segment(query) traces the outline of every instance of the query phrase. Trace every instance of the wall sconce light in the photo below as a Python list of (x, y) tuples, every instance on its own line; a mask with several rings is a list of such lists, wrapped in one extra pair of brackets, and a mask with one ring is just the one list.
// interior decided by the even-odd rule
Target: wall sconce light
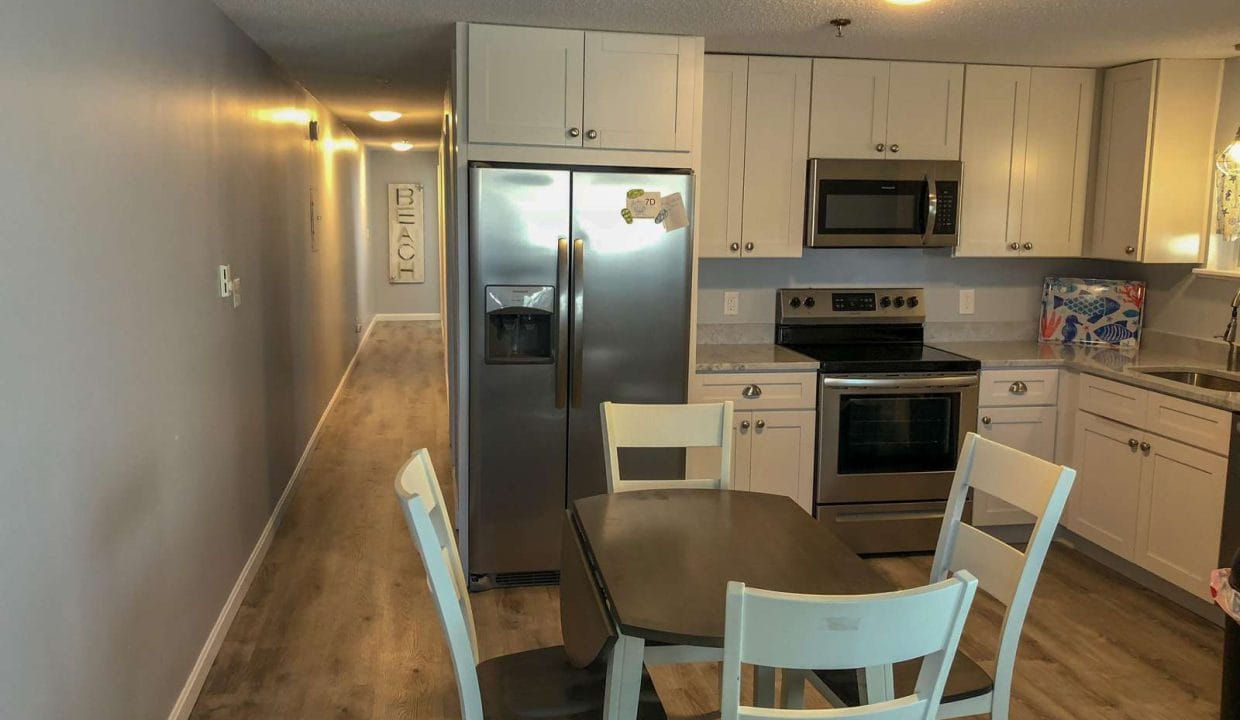
[(1228, 176), (1240, 176), (1240, 129), (1238, 129), (1236, 136), (1230, 144), (1226, 146), (1216, 160), (1216, 164), (1219, 171)]

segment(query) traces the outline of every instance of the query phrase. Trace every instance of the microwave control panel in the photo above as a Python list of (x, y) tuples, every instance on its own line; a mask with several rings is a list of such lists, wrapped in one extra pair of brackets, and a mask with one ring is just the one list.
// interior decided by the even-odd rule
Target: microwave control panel
[(955, 181), (937, 181), (937, 204), (936, 215), (932, 234), (945, 235), (953, 235), (957, 233), (957, 225), (959, 182)]

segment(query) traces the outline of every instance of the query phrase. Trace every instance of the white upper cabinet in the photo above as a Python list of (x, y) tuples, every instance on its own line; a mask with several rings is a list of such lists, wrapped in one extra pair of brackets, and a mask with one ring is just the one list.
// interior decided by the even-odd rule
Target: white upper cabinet
[(804, 231), (805, 193), (812, 65), (810, 60), (796, 58), (750, 57), (748, 67), (742, 226), (742, 253), (754, 257), (799, 257), (802, 253)]
[(468, 142), (473, 143), (519, 144), (626, 150), (691, 151), (694, 137), (696, 85), (701, 57), (700, 38), (483, 25), (469, 26), (468, 97)]
[(695, 85), (700, 57), (695, 38), (683, 37), (601, 32), (585, 32), (585, 95), (583, 121), (584, 146), (594, 148), (689, 151), (692, 145), (693, 133)]
[(582, 146), (582, 124), (585, 36), (583, 31), (520, 27), (469, 25), (468, 115), (468, 142), (573, 146)]
[(963, 190), (960, 245), (956, 249), (957, 256), (1079, 256), (1082, 250), (1095, 91), (1096, 70), (971, 65), (967, 69), (962, 132)]
[(897, 159), (955, 160), (960, 158), (961, 115), (964, 84), (964, 66), (955, 64), (823, 59), (813, 61), (813, 99), (809, 155), (820, 158)]
[(744, 167), (748, 58), (744, 56), (707, 55), (704, 64), (704, 91), (702, 129), (702, 149), (698, 196), (699, 216), (698, 243), (700, 257), (738, 257), (742, 254), (741, 232)]
[(1105, 72), (1095, 195), (1093, 236), (1089, 253), (1092, 257), (1160, 263), (1194, 263), (1203, 259), (1208, 223), (1214, 139), (1222, 77), (1222, 60), (1155, 60), (1110, 69)]

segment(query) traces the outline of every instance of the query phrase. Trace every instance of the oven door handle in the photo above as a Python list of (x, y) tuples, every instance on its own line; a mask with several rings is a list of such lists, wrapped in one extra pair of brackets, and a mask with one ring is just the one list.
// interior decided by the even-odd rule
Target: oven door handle
[(914, 377), (904, 378), (866, 378), (822, 377), (821, 382), (824, 387), (831, 388), (961, 388), (979, 385), (979, 377), (975, 375)]

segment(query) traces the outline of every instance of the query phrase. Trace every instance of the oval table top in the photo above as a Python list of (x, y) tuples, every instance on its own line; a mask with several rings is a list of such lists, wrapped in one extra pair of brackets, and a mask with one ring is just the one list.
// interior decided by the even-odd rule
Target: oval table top
[(726, 584), (734, 579), (753, 587), (796, 593), (853, 595), (884, 592), (896, 589), (790, 498), (753, 492), (714, 490), (650, 490), (595, 496), (574, 501), (572, 511), (581, 542), (607, 601), (617, 628), (626, 635), (669, 644), (723, 647)]

